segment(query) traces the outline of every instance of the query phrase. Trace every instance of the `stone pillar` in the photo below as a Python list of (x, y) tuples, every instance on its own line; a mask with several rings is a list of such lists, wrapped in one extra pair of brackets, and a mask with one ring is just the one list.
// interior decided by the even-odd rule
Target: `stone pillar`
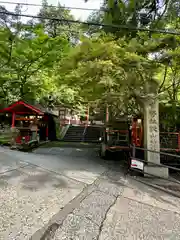
[[(144, 103), (144, 147), (151, 150), (157, 151), (159, 152), (160, 150), (159, 128), (159, 104), (158, 100), (146, 100)], [(158, 153), (149, 152), (148, 151), (146, 155), (147, 161), (150, 161), (154, 163), (160, 164), (160, 154)]]
[[(155, 151), (159, 152), (160, 150), (160, 142), (159, 121), (159, 102), (157, 98), (147, 98), (149, 99), (144, 99), (144, 148)], [(162, 166), (149, 165), (147, 164), (144, 168), (144, 172), (147, 173), (160, 177), (168, 178), (168, 168), (166, 168)], [(158, 153), (147, 151), (145, 155), (147, 162), (151, 162), (156, 164), (160, 164), (160, 153)]]

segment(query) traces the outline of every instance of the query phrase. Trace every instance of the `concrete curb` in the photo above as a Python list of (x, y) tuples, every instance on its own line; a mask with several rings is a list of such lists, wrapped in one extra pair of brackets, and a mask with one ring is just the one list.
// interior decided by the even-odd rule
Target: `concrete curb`
[(172, 196), (180, 198), (180, 193), (178, 193), (174, 191), (167, 189), (158, 185), (149, 183), (145, 181), (135, 178), (132, 178), (135, 180), (142, 183), (147, 185), (151, 187), (162, 191), (168, 194), (171, 194)]

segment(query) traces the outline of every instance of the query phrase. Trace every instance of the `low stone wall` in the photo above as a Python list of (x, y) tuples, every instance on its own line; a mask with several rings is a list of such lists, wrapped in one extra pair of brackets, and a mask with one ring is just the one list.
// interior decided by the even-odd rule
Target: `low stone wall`
[(0, 143), (2, 144), (6, 144), (10, 145), (12, 141), (12, 139), (14, 132), (13, 134), (10, 127), (4, 127), (6, 128), (1, 128), (0, 131)]

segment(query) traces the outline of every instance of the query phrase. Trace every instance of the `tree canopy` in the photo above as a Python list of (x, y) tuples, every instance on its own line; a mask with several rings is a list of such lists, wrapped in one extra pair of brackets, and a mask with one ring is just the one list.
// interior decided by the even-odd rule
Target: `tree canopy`
[[(104, 1), (100, 10), (92, 13), (87, 20), (88, 24), (67, 22), (75, 19), (71, 12), (59, 4), (57, 7), (48, 6), (47, 1), (43, 0), (37, 19), (29, 18), (25, 21), (21, 16), (21, 5), (17, 5), (14, 11), (14, 16), (1, 5), (0, 26), (0, 64), (1, 68), (0, 77), (0, 102), (2, 106), (19, 99), (23, 99), (33, 102), (38, 102), (46, 105), (50, 95), (55, 104), (67, 104), (73, 108), (82, 109), (90, 103), (96, 110), (109, 105), (113, 115), (117, 116), (123, 112), (134, 114), (141, 110), (136, 97), (154, 91), (162, 103), (171, 105), (174, 116), (180, 99), (180, 66), (179, 62), (180, 56), (180, 23), (179, 0), (139, 0), (120, 1), (110, 0)], [(158, 84), (158, 89), (154, 86)], [(96, 24), (92, 26), (92, 22)]]

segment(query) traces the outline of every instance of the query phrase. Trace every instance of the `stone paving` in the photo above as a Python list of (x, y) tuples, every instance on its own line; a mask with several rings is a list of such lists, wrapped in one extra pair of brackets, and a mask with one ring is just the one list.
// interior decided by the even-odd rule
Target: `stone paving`
[[(138, 190), (135, 185), (129, 185), (129, 187), (117, 185), (117, 183), (107, 182), (106, 178), (102, 178), (95, 190), (80, 203), (79, 207), (66, 216), (63, 222), (59, 226), (54, 233), (49, 236), (49, 239), (57, 240), (64, 239), (93, 240), (97, 239), (102, 240), (115, 240), (126, 239), (130, 240), (149, 239), (180, 239), (180, 212), (179, 208), (180, 204), (180, 200), (165, 194), (162, 195), (156, 192), (152, 194), (152, 189), (146, 192)], [(102, 187), (105, 185), (105, 189)]]
[(95, 167), (90, 160), (85, 158), (85, 153), (77, 150), (72, 153), (72, 149), (69, 149), (69, 153), (60, 154), (57, 150), (54, 156), (42, 154), (26, 153), (14, 151), (4, 148), (0, 148), (0, 239), (28, 239), (37, 231), (45, 226), (54, 215), (61, 209), (65, 207), (68, 203), (82, 192), (84, 188), (93, 183), (106, 169), (98, 164)]
[(180, 208), (180, 199), (155, 190), (144, 185), (136, 182), (132, 178), (125, 181), (123, 175), (113, 172), (109, 172), (97, 180), (92, 187), (91, 192), (87, 194), (85, 198), (62, 218), (58, 222), (58, 217), (54, 223), (57, 226), (51, 231), (47, 231), (41, 239), (50, 239), (54, 240), (65, 239), (69, 240), (72, 239), (97, 239), (102, 240), (111, 239), (115, 240), (124, 239), (180, 239)]
[[(89, 240), (93, 239), (97, 239), (100, 233), (100, 229), (102, 228), (102, 223), (103, 223), (107, 213), (110, 208), (115, 202), (117, 198), (122, 190), (122, 188), (117, 191), (111, 192), (113, 191), (107, 192), (108, 189), (113, 188), (113, 184), (106, 186), (106, 192), (102, 191), (101, 186), (100, 188), (101, 183), (96, 185), (93, 192), (85, 198), (73, 212), (67, 215), (67, 216), (61, 225), (52, 237), (53, 240), (60, 239), (85, 239)], [(114, 185), (115, 189), (117, 187)]]
[(115, 205), (109, 210), (105, 223), (104, 221), (103, 229), (99, 238), (101, 240), (105, 240), (135, 239), (151, 240), (158, 239), (165, 239), (170, 240), (180, 239), (180, 225), (179, 214), (169, 211), (163, 210), (160, 208), (156, 208), (133, 200), (121, 197), (117, 201)]
[(29, 165), (23, 168), (5, 173), (1, 175), (0, 189), (0, 239), (27, 239), (36, 231), (49, 221), (49, 220), (59, 209), (63, 207), (72, 199), (78, 194), (82, 191), (85, 185), (82, 183), (77, 182), (64, 176), (56, 175), (35, 167)]
[[(52, 155), (48, 155), (48, 151), (43, 154), (43, 150), (38, 154), (30, 154), (0, 149), (0, 171), (1, 175), (0, 180), (0, 239), (37, 240), (60, 240), (64, 239), (71, 240), (129, 240), (180, 239), (180, 199), (157, 190), (136, 181), (132, 178), (124, 175), (121, 170), (117, 168), (117, 162), (114, 168), (112, 164), (106, 163), (97, 159), (95, 155), (87, 150), (75, 149), (55, 149)], [(14, 159), (12, 162), (12, 155)]]

